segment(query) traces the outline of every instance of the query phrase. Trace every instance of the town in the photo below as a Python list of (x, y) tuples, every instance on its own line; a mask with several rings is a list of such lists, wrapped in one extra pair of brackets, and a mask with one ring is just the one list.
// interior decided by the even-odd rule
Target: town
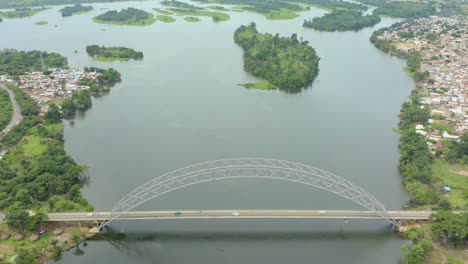
[[(95, 80), (100, 74), (94, 71), (90, 72), (74, 69), (51, 68), (44, 72), (32, 72), (24, 75), (20, 75), (16, 81), (17, 86), (30, 95), (38, 104), (40, 106), (41, 112), (45, 112), (47, 109), (47, 103), (53, 101), (62, 100), (68, 98), (76, 91), (86, 90), (91, 88), (89, 86), (80, 84), (82, 79), (86, 78), (90, 80)], [(6, 76), (0, 76), (0, 82), (14, 82)]]
[(428, 74), (426, 82), (418, 82), (424, 95), (420, 102), (422, 108), (427, 107), (431, 114), (431, 119), (427, 120), (429, 125), (417, 124), (416, 132), (424, 136), (429, 140), (428, 144), (433, 151), (442, 144), (439, 142), (443, 139), (450, 140), (458, 140), (465, 132), (468, 127), (468, 100), (468, 31), (468, 19), (462, 16), (458, 17), (444, 17), (432, 16), (425, 18), (406, 21), (378, 36), (383, 40), (390, 41), (398, 50), (406, 52), (418, 51), (421, 57), (420, 72)]

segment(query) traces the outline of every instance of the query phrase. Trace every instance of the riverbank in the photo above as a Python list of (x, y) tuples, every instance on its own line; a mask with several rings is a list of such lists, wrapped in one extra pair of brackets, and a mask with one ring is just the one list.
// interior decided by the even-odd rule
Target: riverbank
[[(24, 263), (31, 263), (36, 262), (40, 264), (59, 258), (62, 253), (74, 249), (78, 253), (80, 250), (79, 246), (87, 240), (94, 238), (98, 233), (92, 231), (97, 223), (90, 222), (74, 223), (76, 224), (66, 223), (50, 222), (41, 227), (41, 233), (35, 232), (10, 232), (5, 223), (0, 223), (0, 263), (12, 263), (21, 258), (21, 261), (28, 260), (32, 262), (21, 262)], [(16, 249), (19, 244), (21, 245), (21, 250)]]
[[(440, 68), (433, 68), (440, 60), (442, 64), (451, 64), (451, 59), (457, 61), (456, 57), (448, 57), (445, 51), (433, 47), (439, 45), (438, 39), (443, 39), (442, 44), (453, 48), (443, 36), (438, 37), (434, 34), (416, 36), (412, 33), (422, 28), (429, 27), (436, 30), (437, 34), (450, 34), (458, 37), (450, 41), (458, 43), (457, 38), (466, 39), (466, 35), (455, 35), (449, 31), (457, 29), (452, 27), (453, 20), (442, 18), (445, 22), (446, 29), (438, 24), (439, 19), (432, 17), (419, 19), (423, 22), (418, 24), (418, 20), (402, 22), (374, 32), (370, 40), (378, 48), (383, 51), (406, 59), (408, 66), (403, 69), (414, 81), (416, 85), (410, 96), (410, 102), (404, 102), (400, 114), (399, 130), (401, 134), (399, 147), (401, 155), (400, 164), (400, 171), (403, 177), (404, 186), (413, 196), (406, 206), (418, 209), (432, 209), (443, 210), (468, 208), (468, 179), (465, 174), (468, 170), (468, 165), (464, 164), (463, 154), (459, 157), (459, 152), (463, 153), (463, 149), (467, 147), (468, 139), (463, 122), (457, 122), (456, 114), (450, 110), (451, 116), (439, 110), (441, 97), (448, 92), (457, 96), (458, 84), (464, 82), (466, 77), (463, 73), (453, 77), (454, 72), (445, 70), (447, 68), (456, 67), (458, 63)], [(434, 219), (433, 223), (422, 226), (416, 224), (403, 232), (414, 242), (412, 247), (402, 247), (406, 254), (404, 263), (460, 263), (468, 261), (468, 253), (463, 250), (464, 243), (456, 245), (462, 249), (454, 250), (448, 250), (446, 241), (451, 239), (448, 232), (450, 226), (450, 231), (467, 225), (463, 219), (445, 224), (444, 229), (445, 245), (442, 245), (440, 234), (435, 234), (436, 226), (440, 220)], [(466, 239), (466, 230), (459, 229), (456, 234), (461, 236), (462, 241)], [(453, 136), (448, 133), (453, 133), (456, 127), (459, 136)], [(427, 100), (428, 94), (438, 100)], [(412, 37), (417, 42), (410, 46)], [(445, 119), (452, 121), (445, 123)], [(464, 103), (460, 100), (462, 108)]]

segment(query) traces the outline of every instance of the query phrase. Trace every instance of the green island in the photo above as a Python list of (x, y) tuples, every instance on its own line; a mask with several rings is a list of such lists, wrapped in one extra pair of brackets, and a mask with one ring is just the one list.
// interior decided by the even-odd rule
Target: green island
[(268, 19), (273, 20), (284, 20), (296, 18), (300, 15), (295, 12), (300, 12), (308, 10), (307, 8), (301, 5), (291, 3), (286, 1), (278, 0), (271, 0), (267, 1), (261, 0), (195, 0), (195, 1), (206, 4), (211, 3), (215, 3), (232, 5), (236, 5), (236, 10), (246, 11), (259, 14), (264, 16)]
[(320, 59), (316, 54), (315, 50), (309, 45), (307, 41), (301, 41), (297, 39), (297, 35), (293, 34), (290, 38), (286, 37), (279, 37), (279, 35), (263, 34), (257, 31), (255, 22), (247, 26), (243, 25), (236, 30), (234, 34), (234, 41), (244, 49), (244, 69), (253, 75), (264, 79), (281, 90), (291, 92), (298, 92), (303, 88), (309, 86), (318, 74), (318, 63)]
[(0, 114), (1, 112), (0, 119), (0, 131), (2, 131), (9, 123), (12, 117), (13, 113), (13, 107), (10, 100), (8, 92), (6, 90), (0, 89)]
[(152, 9), (160, 14), (165, 15), (173, 15), (174, 13), (169, 11), (158, 8), (154, 8)]
[(214, 10), (221, 11), (230, 11), (230, 10), (222, 6), (208, 6), (207, 8)]
[(154, 15), (148, 12), (139, 9), (133, 8), (129, 8), (118, 11), (112, 10), (100, 15), (93, 18), (93, 21), (97, 23), (116, 25), (143, 26), (145, 26), (153, 24), (155, 20)]
[(202, 16), (211, 17), (214, 22), (220, 22), (229, 20), (230, 16), (228, 14), (220, 12), (206, 10), (206, 9), (192, 5), (186, 3), (173, 0), (164, 0), (161, 4), (169, 7), (168, 10), (172, 12), (180, 15), (195, 16)]
[(39, 21), (34, 24), (36, 25), (43, 26), (44, 25), (48, 25), (48, 21)]
[(13, 11), (0, 12), (0, 17), (11, 19), (14, 18), (20, 18), (31, 17), (42, 11), (49, 9), (47, 8), (38, 8), (34, 9), (30, 8), (17, 8)]
[(1, 1), (0, 2), (0, 9), (14, 8), (23, 7), (40, 6), (59, 5), (82, 4), (88, 3), (111, 2), (135, 1), (142, 1), (140, 0), (3, 0)]
[(311, 6), (320, 8), (331, 11), (334, 10), (351, 10), (364, 11), (368, 9), (368, 7), (363, 5), (344, 1), (332, 0), (297, 0), (293, 1), (283, 0), (193, 0), (205, 4), (214, 3), (231, 5), (235, 5), (234, 11), (246, 11), (263, 15), (268, 19), (275, 20), (281, 20), (292, 19), (300, 16), (296, 13), (309, 10)]
[(175, 22), (177, 20), (171, 16), (165, 15), (157, 15), (156, 17), (158, 21), (169, 23)]
[(350, 2), (337, 0), (296, 0), (295, 2), (314, 7), (329, 11), (342, 10), (347, 10), (364, 11), (368, 10), (368, 7), (364, 5), (359, 4)]
[(187, 16), (189, 17), (184, 17), (184, 20), (188, 22), (197, 22), (202, 21), (197, 17)]
[(418, 2), (388, 2), (381, 5), (376, 9), (373, 12), (374, 15), (394, 17), (401, 18), (411, 18), (424, 17), (429, 16), (435, 13), (435, 8), (427, 4)]
[(92, 6), (85, 6), (78, 4), (77, 4), (73, 6), (67, 6), (59, 10), (59, 11), (63, 17), (65, 17), (80, 14), (88, 12), (89, 12), (94, 9), (93, 8)]
[[(79, 243), (93, 235), (88, 233), (87, 222), (83, 226), (63, 225), (47, 222), (47, 213), (60, 212), (94, 211), (94, 209), (82, 196), (80, 188), (88, 178), (86, 173), (87, 167), (76, 163), (64, 150), (62, 117), (72, 116), (78, 111), (83, 111), (91, 107), (91, 95), (108, 92), (110, 87), (120, 80), (120, 73), (113, 69), (85, 68), (85, 72), (99, 72), (96, 79), (81, 78), (80, 85), (90, 86), (88, 90), (75, 91), (70, 98), (50, 103), (46, 112), (41, 115), (37, 103), (28, 94), (11, 83), (6, 83), (7, 88), (15, 93), (15, 98), (20, 107), (23, 118), (20, 123), (1, 138), (2, 148), (9, 151), (0, 159), (0, 211), (5, 213), (4, 223), (0, 223), (0, 263), (14, 261), (18, 264), (28, 264), (59, 257), (62, 251), (75, 247), (79, 251)], [(37, 62), (42, 56), (47, 65), (55, 64), (55, 67), (68, 68), (66, 58), (59, 54), (39, 51), (22, 52), (10, 49), (0, 52), (1, 64), (0, 74), (6, 74), (17, 80), (16, 76), (25, 74), (29, 71), (39, 71), (42, 67)], [(6, 91), (0, 89), (0, 126), (8, 122), (12, 114), (12, 106)], [(48, 230), (43, 234), (39, 234), (40, 230)]]
[(239, 85), (249, 89), (270, 90), (275, 90), (279, 88), (269, 82), (263, 81), (261, 82), (251, 83), (239, 84)]
[[(12, 49), (6, 49), (0, 52), (0, 75), (8, 74), (12, 76), (24, 74), (26, 72), (41, 71), (42, 68), (42, 62), (45, 64), (52, 68), (67, 68), (67, 62), (66, 58), (57, 53), (51, 53), (39, 51), (19, 51)], [(41, 56), (43, 58), (41, 63)]]
[[(404, 264), (443, 263), (464, 263), (458, 259), (463, 259), (462, 248), (467, 241), (468, 233), (468, 213), (458, 215), (446, 210), (459, 209), (465, 211), (468, 207), (468, 178), (465, 174), (468, 170), (468, 132), (460, 137), (460, 143), (442, 138), (440, 147), (433, 154), (429, 151), (427, 140), (424, 136), (416, 132), (416, 126), (422, 125), (431, 130), (454, 132), (449, 124), (435, 122), (431, 124), (427, 120), (443, 120), (444, 116), (431, 113), (422, 103), (422, 98), (426, 96), (423, 89), (424, 85), (433, 82), (427, 71), (421, 73), (421, 64), (424, 60), (418, 51), (405, 51), (396, 48), (395, 43), (378, 37), (387, 31), (401, 30), (403, 21), (374, 32), (370, 40), (376, 47), (385, 52), (405, 59), (407, 64), (404, 71), (415, 81), (416, 87), (409, 97), (409, 102), (404, 102), (400, 111), (398, 132), (401, 133), (399, 147), (401, 156), (399, 164), (399, 169), (402, 176), (404, 186), (412, 196), (406, 206), (407, 208), (440, 210), (431, 216), (433, 223), (414, 226), (405, 231), (406, 236), (413, 241), (413, 246), (403, 246), (402, 250), (406, 252)], [(410, 32), (401, 31), (397, 33), (401, 38), (414, 37)], [(451, 190), (449, 193), (441, 191), (443, 186), (450, 186)], [(426, 34), (426, 38), (431, 39), (430, 34)], [(435, 241), (439, 244), (434, 246)]]
[(92, 57), (99, 61), (107, 62), (118, 61), (127, 61), (132, 59), (137, 60), (143, 59), (143, 52), (136, 51), (132, 48), (120, 47), (107, 47), (95, 45), (87, 45), (86, 50), (87, 54)]
[(363, 16), (362, 12), (358, 11), (344, 10), (337, 10), (320, 17), (313, 18), (312, 20), (305, 20), (303, 24), (304, 27), (312, 28), (321, 31), (349, 31), (351, 30), (356, 31), (360, 30), (364, 28), (373, 26), (381, 21), (380, 17), (373, 15), (369, 15)]

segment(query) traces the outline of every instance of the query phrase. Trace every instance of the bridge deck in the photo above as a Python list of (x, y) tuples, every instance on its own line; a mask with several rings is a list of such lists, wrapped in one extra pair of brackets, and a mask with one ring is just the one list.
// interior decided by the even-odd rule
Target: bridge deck
[[(161, 220), (184, 219), (279, 219), (373, 219), (378, 220), (382, 219), (380, 212), (366, 211), (347, 211), (325, 210), (187, 210), (183, 211), (139, 211), (122, 213), (116, 220)], [(93, 221), (91, 220), (103, 221), (110, 220), (113, 216), (111, 212), (95, 212), (91, 213), (53, 213), (49, 214), (49, 221)], [(424, 220), (428, 219), (433, 211), (388, 211), (390, 218), (397, 220)]]

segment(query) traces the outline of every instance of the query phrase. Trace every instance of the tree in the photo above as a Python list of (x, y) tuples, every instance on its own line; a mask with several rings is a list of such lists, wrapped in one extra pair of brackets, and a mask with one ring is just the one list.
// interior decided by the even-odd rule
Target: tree
[(26, 189), (22, 188), (20, 188), (17, 192), (15, 198), (15, 200), (20, 202), (23, 206), (27, 206), (31, 204), (33, 200), (29, 193)]
[(28, 264), (35, 263), (37, 259), (38, 255), (38, 254), (37, 250), (33, 249), (34, 250), (29, 250), (24, 248), (20, 248), (16, 250), (16, 254), (15, 263), (18, 264)]
[(55, 249), (59, 241), (57, 239), (53, 239), (50, 243), (53, 247)]
[(76, 231), (72, 233), (71, 238), (71, 239), (75, 244), (77, 248), (78, 249), (79, 249), (79, 245), (81, 241), (81, 236), (79, 232), (77, 231)]
[(439, 209), (442, 210), (448, 210), (452, 209), (452, 206), (450, 202), (446, 199), (441, 199), (439, 202)]
[(49, 109), (44, 115), (44, 119), (45, 123), (49, 124), (60, 123), (61, 121), (61, 114), (59, 109), (55, 104), (51, 104), (49, 107)]
[(449, 211), (440, 211), (431, 215), (431, 219), (433, 220), (432, 230), (438, 239), (445, 244), (450, 245), (456, 247), (461, 247), (468, 238), (468, 212), (462, 215), (453, 213)]
[(424, 264), (425, 262), (425, 255), (426, 253), (422, 246), (418, 244), (416, 244), (410, 247), (406, 246), (406, 245), (401, 248), (402, 251), (407, 253), (405, 256), (404, 260), (404, 264)]
[(19, 207), (18, 204), (15, 204), (5, 210), (5, 221), (8, 227), (13, 230), (20, 232), (24, 232), (26, 229), (28, 225), (30, 218), (29, 213)]
[(28, 230), (31, 232), (33, 232), (38, 229), (38, 228), (42, 223), (47, 222), (48, 218), (47, 213), (46, 215), (43, 211), (39, 211), (34, 214), (36, 215), (30, 216), (28, 223)]

